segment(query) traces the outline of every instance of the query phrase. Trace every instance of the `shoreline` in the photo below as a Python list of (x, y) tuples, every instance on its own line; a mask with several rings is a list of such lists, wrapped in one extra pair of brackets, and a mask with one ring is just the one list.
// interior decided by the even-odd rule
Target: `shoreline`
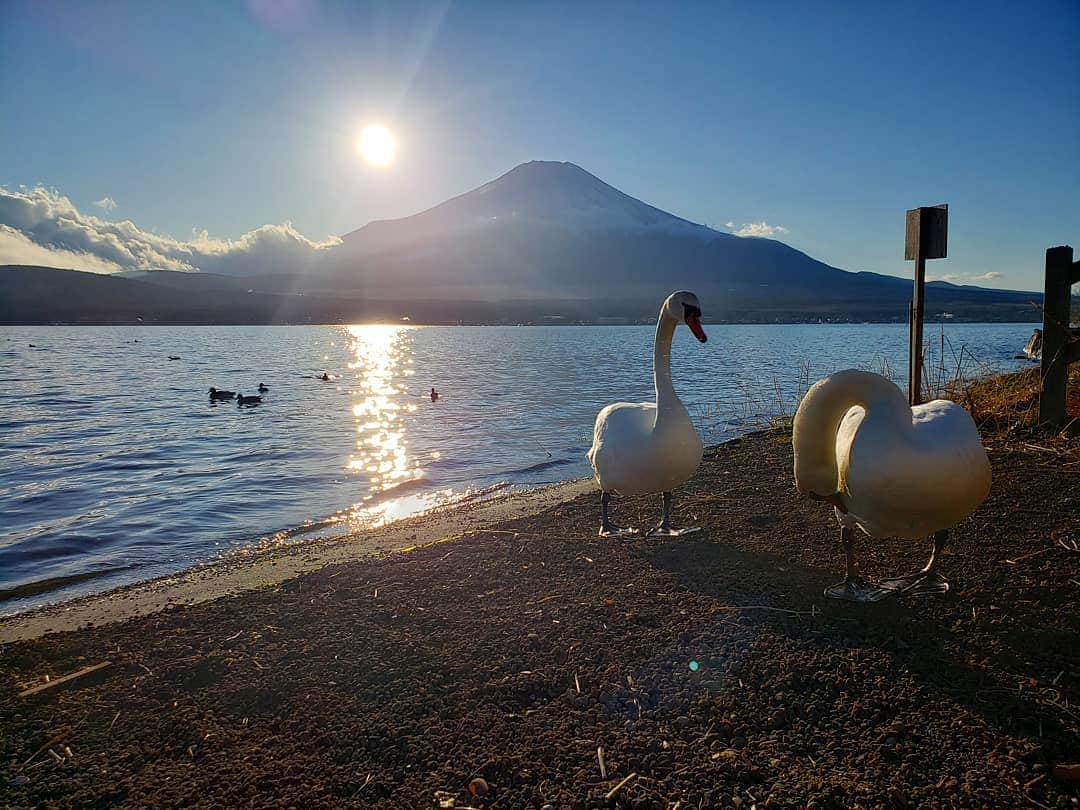
[[(520, 498), (509, 513), (478, 505), (455, 523), (411, 521), (410, 553), (365, 555), (359, 543), (335, 565), (298, 559), (311, 569), (280, 583), (95, 627), (4, 644), (0, 662), (0, 791), (9, 806), (112, 806), (540, 807), (672, 810), (677, 807), (1073, 806), (1080, 792), (1066, 777), (1080, 747), (1079, 691), (1080, 558), (1069, 541), (1080, 538), (1075, 467), (1050, 463), (1045, 443), (991, 442), (994, 485), (988, 500), (953, 532), (941, 565), (953, 588), (945, 599), (899, 598), (868, 606), (824, 599), (821, 590), (842, 576), (843, 559), (831, 510), (793, 490), (791, 433), (775, 428), (707, 448), (700, 471), (675, 497), (676, 519), (703, 531), (673, 539), (597, 537), (598, 506), (589, 479), (550, 488), (545, 499)], [(861, 540), (858, 555), (864, 576), (875, 579), (923, 565), (928, 543)], [(619, 498), (614, 519), (640, 528), (656, 523), (660, 505), (655, 498)]]
[(593, 478), (579, 478), (475, 500), (454, 503), (358, 532), (299, 541), (246, 554), (242, 551), (177, 572), (42, 606), (0, 618), (0, 644), (37, 638), (49, 634), (101, 626), (180, 607), (185, 607), (280, 584), (295, 577), (333, 565), (411, 551), (477, 531), (491, 524), (527, 517), (591, 491), (596, 486)]

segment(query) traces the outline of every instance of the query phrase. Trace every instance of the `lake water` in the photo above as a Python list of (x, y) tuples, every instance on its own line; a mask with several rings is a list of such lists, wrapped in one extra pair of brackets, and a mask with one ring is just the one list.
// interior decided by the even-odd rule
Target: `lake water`
[[(588, 475), (586, 452), (596, 411), (611, 400), (650, 400), (653, 327), (311, 327), (0, 327), (0, 614), (176, 571), (237, 551), (370, 526), (444, 503), (505, 489)], [(709, 443), (752, 429), (765, 416), (794, 409), (806, 382), (847, 366), (883, 370), (901, 382), (906, 373), (907, 327), (896, 325), (710, 326), (703, 346), (680, 327), (673, 348), (674, 385)], [(946, 365), (951, 373), (960, 357), (966, 374), (1025, 365), (1012, 359), (1032, 333), (1030, 324), (946, 325)], [(259, 407), (209, 403), (209, 386), (255, 394), (260, 381), (271, 388)], [(938, 326), (926, 327), (934, 366), (942, 342)], [(436, 404), (426, 394), (433, 385), (443, 394)]]

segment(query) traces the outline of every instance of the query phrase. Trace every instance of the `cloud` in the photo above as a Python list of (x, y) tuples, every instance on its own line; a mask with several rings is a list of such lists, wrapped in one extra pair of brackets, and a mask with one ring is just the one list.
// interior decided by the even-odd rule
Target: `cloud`
[[(748, 237), (763, 237), (770, 238), (779, 234), (785, 234), (789, 232), (789, 229), (783, 226), (775, 225), (771, 225), (764, 221), (748, 223), (733, 231), (734, 235)], [(727, 227), (733, 227), (734, 223), (730, 222)]]
[(69, 251), (36, 244), (28, 236), (7, 225), (0, 225), (0, 265), (11, 264), (42, 266), (84, 270), (101, 273), (110, 273), (123, 270), (119, 265), (87, 253)]
[(1003, 278), (1005, 274), (995, 271), (989, 271), (981, 274), (965, 273), (949, 273), (936, 276), (927, 276), (927, 281), (943, 281), (955, 284), (968, 284), (973, 282), (986, 281), (991, 281)]
[(734, 221), (729, 221), (725, 223), (725, 227), (730, 229), (735, 227), (735, 225)]
[(99, 200), (95, 201), (91, 204), (105, 211), (112, 211), (117, 207), (117, 203), (110, 196), (106, 196)]
[(342, 242), (336, 236), (319, 243), (306, 238), (288, 222), (276, 225), (263, 225), (234, 240), (211, 237), (206, 230), (194, 231), (190, 240), (182, 240), (141, 230), (130, 219), (116, 222), (81, 213), (69, 199), (55, 190), (38, 187), (13, 191), (0, 186), (0, 241), (6, 255), (50, 259), (46, 261), (21, 262), (105, 272), (120, 270), (150, 270), (199, 271), (232, 274), (293, 272)]

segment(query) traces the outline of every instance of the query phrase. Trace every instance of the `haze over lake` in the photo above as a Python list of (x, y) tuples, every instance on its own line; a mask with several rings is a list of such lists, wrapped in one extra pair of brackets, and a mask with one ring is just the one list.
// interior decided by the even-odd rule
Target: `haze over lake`
[[(307, 327), (7, 327), (0, 329), (0, 510), (5, 516), (0, 543), (0, 613), (12, 613), (40, 603), (177, 571), (231, 552), (370, 526), (466, 497), (591, 474), (585, 456), (596, 411), (611, 400), (651, 400), (652, 327), (493, 327), (315, 326)], [(700, 346), (680, 327), (673, 348), (674, 383), (708, 444), (753, 428), (759, 415), (793, 410), (808, 372), (811, 381), (837, 369), (856, 366), (888, 371), (901, 383), (906, 371), (906, 325), (708, 325), (709, 343)], [(946, 366), (952, 370), (963, 346), (966, 373), (1025, 365), (1013, 359), (1032, 331), (1026, 324), (946, 325)], [(208, 403), (209, 386), (254, 394), (260, 381), (270, 387), (261, 406), (240, 410), (234, 402)], [(940, 345), (939, 325), (927, 325), (927, 345), (935, 353)], [(432, 385), (443, 395), (437, 404), (427, 397)]]

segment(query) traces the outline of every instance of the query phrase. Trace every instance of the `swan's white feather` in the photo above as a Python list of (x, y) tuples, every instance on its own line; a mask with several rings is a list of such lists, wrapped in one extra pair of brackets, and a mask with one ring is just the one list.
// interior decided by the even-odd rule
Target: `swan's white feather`
[[(953, 526), (971, 514), (988, 495), (991, 483), (991, 468), (976, 427), (969, 413), (954, 402), (937, 400), (908, 409), (901, 390), (881, 377), (864, 372), (846, 371), (831, 377), (852, 392), (873, 387), (876, 393), (863, 404), (848, 407), (836, 431), (834, 449), (838, 477), (836, 492), (864, 532), (875, 537), (921, 538)], [(830, 421), (825, 414), (808, 414), (796, 416), (796, 431), (820, 429)], [(807, 396), (807, 411), (820, 407)], [(796, 445), (810, 446), (808, 441), (796, 440)]]
[(599, 412), (594, 429), (593, 445), (587, 454), (602, 490), (630, 496), (670, 491), (690, 478), (701, 463), (703, 446), (688, 414), (681, 406), (664, 420), (659, 428), (655, 427), (657, 407), (654, 403), (612, 403)]

